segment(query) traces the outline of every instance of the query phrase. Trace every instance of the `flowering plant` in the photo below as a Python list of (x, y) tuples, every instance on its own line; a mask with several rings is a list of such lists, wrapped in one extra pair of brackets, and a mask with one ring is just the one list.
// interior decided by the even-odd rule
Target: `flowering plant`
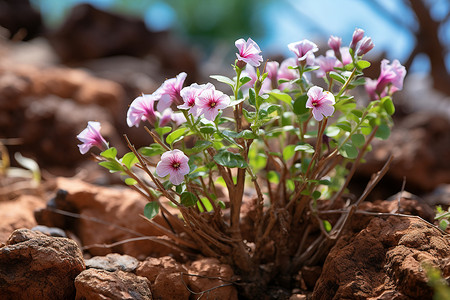
[[(228, 85), (231, 90), (230, 96), (216, 89), (212, 83), (198, 84), (183, 87), (186, 73), (167, 80), (154, 94), (138, 96), (130, 105), (127, 116), (128, 125), (138, 127), (142, 121), (151, 127), (144, 127), (154, 141), (148, 146), (137, 150), (127, 138), (130, 151), (119, 159), (116, 149), (108, 144), (100, 135), (100, 124), (90, 122), (88, 130), (79, 135), (81, 153), (86, 153), (92, 145), (103, 150), (98, 158), (101, 166), (124, 175), (125, 182), (149, 200), (144, 213), (150, 220), (161, 211), (170, 226), (165, 232), (173, 241), (174, 246), (187, 250), (196, 250), (207, 256), (217, 257), (232, 265), (243, 280), (262, 285), (284, 272), (295, 273), (304, 265), (316, 262), (323, 257), (346, 226), (355, 210), (386, 171), (389, 162), (369, 183), (362, 196), (339, 210), (340, 218), (329, 218), (326, 212), (336, 208), (337, 200), (346, 200), (345, 192), (352, 176), (374, 138), (387, 139), (395, 110), (391, 95), (401, 89), (406, 70), (396, 59), (390, 66), (388, 60), (383, 60), (379, 80), (365, 80), (363, 70), (371, 65), (362, 57), (375, 46), (362, 29), (356, 29), (349, 47), (343, 47), (341, 38), (331, 36), (328, 43), (330, 47), (325, 56), (316, 57), (317, 45), (307, 39), (287, 45), (296, 56), (281, 62), (263, 62), (260, 48), (251, 38), (236, 40), (237, 58), (233, 66), (236, 76), (232, 78), (216, 75), (210, 77)], [(252, 230), (241, 232), (241, 211), (245, 189), (253, 195)], [(349, 91), (365, 83), (369, 97), (358, 101)], [(179, 216), (169, 212), (167, 203), (179, 208)], [(226, 188), (226, 196), (219, 197), (217, 188), (220, 184)]]

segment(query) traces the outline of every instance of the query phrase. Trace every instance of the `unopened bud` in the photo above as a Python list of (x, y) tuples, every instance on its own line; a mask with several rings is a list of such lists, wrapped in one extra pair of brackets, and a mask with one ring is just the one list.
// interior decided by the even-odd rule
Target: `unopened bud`
[(238, 60), (236, 64), (237, 67), (242, 70), (245, 68), (247, 63), (246, 62), (242, 60)]
[(355, 53), (356, 47), (359, 41), (361, 41), (364, 35), (364, 30), (357, 28), (354, 32), (352, 37), (352, 41), (350, 45), (350, 49), (352, 49)]
[(329, 47), (334, 51), (335, 57), (339, 60), (341, 60), (342, 59), (340, 51), (341, 43), (342, 43), (342, 39), (338, 37), (332, 36), (329, 37), (328, 43)]
[(357, 56), (361, 56), (364, 55), (374, 48), (374, 45), (370, 37), (364, 37), (361, 41), (357, 51)]

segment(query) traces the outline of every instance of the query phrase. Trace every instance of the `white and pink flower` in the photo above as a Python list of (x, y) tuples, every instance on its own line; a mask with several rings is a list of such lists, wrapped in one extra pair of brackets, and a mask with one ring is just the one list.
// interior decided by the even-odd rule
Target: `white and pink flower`
[(143, 94), (136, 98), (131, 104), (127, 112), (127, 123), (129, 127), (135, 126), (139, 128), (139, 122), (147, 120), (150, 124), (154, 125), (157, 119), (156, 113), (154, 109), (154, 105), (157, 99), (152, 95), (147, 95)]
[(309, 89), (307, 94), (308, 98), (306, 105), (307, 108), (311, 108), (313, 116), (317, 121), (322, 121), (323, 117), (327, 117), (331, 116), (334, 112), (334, 108), (335, 100), (334, 96), (331, 92), (327, 91), (323, 91), (322, 87), (314, 86)]
[(239, 51), (236, 55), (238, 59), (238, 61), (241, 61), (254, 67), (256, 67), (260, 66), (260, 65), (263, 60), (262, 56), (260, 55), (261, 51), (259, 47), (256, 42), (254, 42), (250, 37), (246, 42), (243, 38), (236, 40), (235, 45)]
[(288, 44), (288, 47), (290, 51), (294, 52), (297, 57), (298, 61), (301, 65), (313, 65), (315, 57), (314, 52), (318, 52), (318, 48), (316, 44), (308, 40), (304, 39), (304, 40)]
[(100, 122), (89, 121), (87, 126), (81, 133), (76, 136), (83, 144), (78, 145), (81, 154), (85, 154), (94, 146), (98, 148), (103, 151), (108, 148), (108, 144), (101, 134), (100, 132), (101, 126)]
[(199, 85), (195, 83), (191, 85), (182, 89), (180, 93), (181, 96), (184, 102), (182, 105), (180, 105), (176, 106), (180, 109), (189, 110), (187, 111), (195, 117), (199, 116), (199, 112), (198, 107), (195, 103), (196, 98), (201, 95), (201, 93), (207, 89), (214, 89), (214, 85), (210, 83)]
[(153, 94), (159, 101), (157, 105), (157, 110), (161, 112), (172, 105), (173, 102), (176, 105), (183, 105), (183, 100), (181, 97), (180, 92), (182, 88), (187, 75), (184, 71), (176, 76), (176, 78), (167, 79)]
[(177, 185), (181, 184), (184, 180), (184, 176), (188, 174), (190, 169), (188, 164), (189, 158), (181, 151), (177, 149), (170, 151), (168, 151), (162, 154), (161, 159), (158, 163), (156, 167), (156, 174), (162, 178), (170, 174), (169, 180), (172, 184)]
[(200, 111), (200, 115), (202, 113), (207, 120), (214, 121), (218, 114), (220, 109), (224, 109), (228, 107), (231, 101), (229, 96), (217, 90), (213, 89), (207, 89), (202, 92), (200, 96), (197, 97), (195, 103)]

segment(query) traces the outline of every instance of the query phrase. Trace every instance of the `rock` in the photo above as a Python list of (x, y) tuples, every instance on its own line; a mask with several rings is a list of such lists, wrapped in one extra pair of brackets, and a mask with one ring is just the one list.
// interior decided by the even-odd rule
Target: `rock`
[(386, 141), (376, 140), (373, 143), (373, 151), (369, 152), (366, 156), (367, 163), (361, 165), (358, 169), (357, 173), (369, 176), (379, 170), (387, 159), (390, 153), (394, 154), (394, 159), (386, 176), (399, 182), (396, 190), (400, 189), (403, 178), (406, 175), (406, 188), (417, 194), (426, 191), (431, 191), (440, 184), (450, 182), (450, 150), (450, 123), (448, 119), (437, 114), (417, 112), (406, 117), (399, 123), (395, 125), (391, 135)]
[(86, 299), (99, 300), (103, 299), (120, 300), (138, 300), (153, 299), (149, 282), (145, 277), (136, 276), (135, 274), (121, 271), (110, 272), (103, 270), (89, 269), (80, 273), (75, 279), (76, 295), (75, 299), (80, 300)]
[[(72, 231), (79, 239), (89, 253), (95, 256), (101, 256), (113, 252), (130, 255), (139, 259), (149, 256), (171, 255), (180, 255), (179, 251), (162, 244), (148, 240), (128, 242), (117, 245), (111, 248), (92, 245), (100, 245), (117, 243), (132, 238), (151, 236), (161, 236), (161, 232), (152, 227), (142, 216), (147, 201), (141, 195), (127, 187), (105, 187), (97, 186), (75, 179), (57, 177), (55, 190), (64, 190), (68, 193), (64, 200), (68, 207), (73, 207), (73, 213), (81, 214), (83, 218), (66, 217), (69, 222), (62, 222), (69, 227), (63, 229)], [(51, 218), (47, 216), (48, 212), (41, 210), (37, 215), (39, 224), (49, 226), (55, 226)], [(166, 222), (161, 216), (157, 216), (152, 220), (166, 227)]]
[(7, 241), (5, 246), (0, 248), (0, 299), (73, 299), (75, 295), (75, 290), (74, 281), (76, 276), (85, 269), (82, 253), (75, 242), (69, 239), (50, 237), (44, 234), (34, 231), (26, 229), (20, 229), (13, 232)]
[[(193, 276), (186, 276), (191, 290), (197, 293), (194, 299), (200, 299), (204, 297), (212, 299), (237, 299), (237, 291), (236, 287), (229, 283), (234, 275), (232, 268), (228, 265), (222, 264), (216, 258), (205, 258), (192, 262), (188, 269), (189, 275), (195, 275)], [(217, 277), (218, 277), (224, 280), (217, 279)], [(225, 285), (222, 287), (218, 286)]]
[(428, 264), (440, 270), (444, 278), (448, 278), (450, 274), (450, 237), (443, 234), (437, 229), (417, 218), (395, 217), (390, 217), (385, 220), (381, 218), (373, 218), (367, 227), (358, 234), (341, 238), (330, 252), (324, 264), (322, 273), (314, 289), (313, 299), (432, 299), (432, 289), (427, 284), (428, 280), (426, 276), (424, 264)]
[(65, 232), (61, 229), (56, 227), (50, 227), (39, 225), (36, 226), (31, 229), (31, 230), (40, 232), (45, 234), (49, 236), (58, 237), (62, 237), (67, 238), (67, 236)]
[(173, 258), (168, 256), (157, 258), (150, 257), (141, 263), (136, 271), (137, 275), (146, 277), (152, 284), (153, 296), (157, 299), (189, 299), (190, 293), (187, 288), (187, 278), (181, 274), (183, 273), (187, 273), (187, 270)]
[(0, 201), (0, 241), (6, 241), (13, 231), (20, 228), (31, 228), (37, 225), (33, 213), (36, 208), (43, 207), (45, 206), (45, 202), (43, 199), (36, 196), (28, 195), (22, 195), (15, 199)]
[(105, 256), (97, 256), (90, 259), (85, 260), (86, 268), (91, 268), (100, 269), (112, 272), (118, 270), (126, 272), (134, 272), (139, 265), (139, 261), (135, 258), (128, 255), (121, 255), (116, 253), (112, 253)]

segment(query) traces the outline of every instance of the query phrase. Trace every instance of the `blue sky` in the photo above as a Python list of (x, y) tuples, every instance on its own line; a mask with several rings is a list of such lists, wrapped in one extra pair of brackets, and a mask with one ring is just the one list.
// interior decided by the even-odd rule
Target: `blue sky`
[[(414, 38), (410, 31), (394, 22), (389, 18), (383, 17), (371, 4), (371, 0), (366, 1), (356, 0), (317, 0), (313, 1), (301, 0), (276, 0), (267, 2), (263, 6), (255, 8), (256, 15), (263, 20), (266, 34), (257, 41), (264, 52), (268, 53), (272, 52), (277, 53), (281, 52), (289, 56), (286, 44), (307, 38), (315, 42), (324, 41), (331, 35), (343, 37), (343, 44), (349, 44), (354, 28), (362, 28), (373, 39), (377, 51), (385, 51), (388, 59), (392, 60), (397, 58), (401, 61), (405, 61), (414, 47)], [(175, 24), (177, 17), (175, 11), (162, 0), (151, 0), (152, 4), (145, 14), (147, 25), (154, 30), (166, 30)], [(67, 8), (79, 2), (90, 2), (101, 8), (106, 8), (115, 0), (90, 0), (86, 1), (78, 0), (34, 0), (41, 3), (41, 9), (44, 14), (62, 14)], [(403, 21), (406, 25), (414, 28), (415, 24), (414, 17), (402, 0), (378, 0), (380, 4), (393, 15)], [(434, 0), (431, 11), (434, 17), (441, 18), (450, 10), (450, 0)], [(429, 68), (427, 60), (419, 57), (413, 65), (410, 71), (417, 71), (426, 72)], [(450, 28), (442, 34), (449, 36), (448, 44), (450, 42)], [(447, 68), (450, 69), (450, 54), (447, 58)]]

